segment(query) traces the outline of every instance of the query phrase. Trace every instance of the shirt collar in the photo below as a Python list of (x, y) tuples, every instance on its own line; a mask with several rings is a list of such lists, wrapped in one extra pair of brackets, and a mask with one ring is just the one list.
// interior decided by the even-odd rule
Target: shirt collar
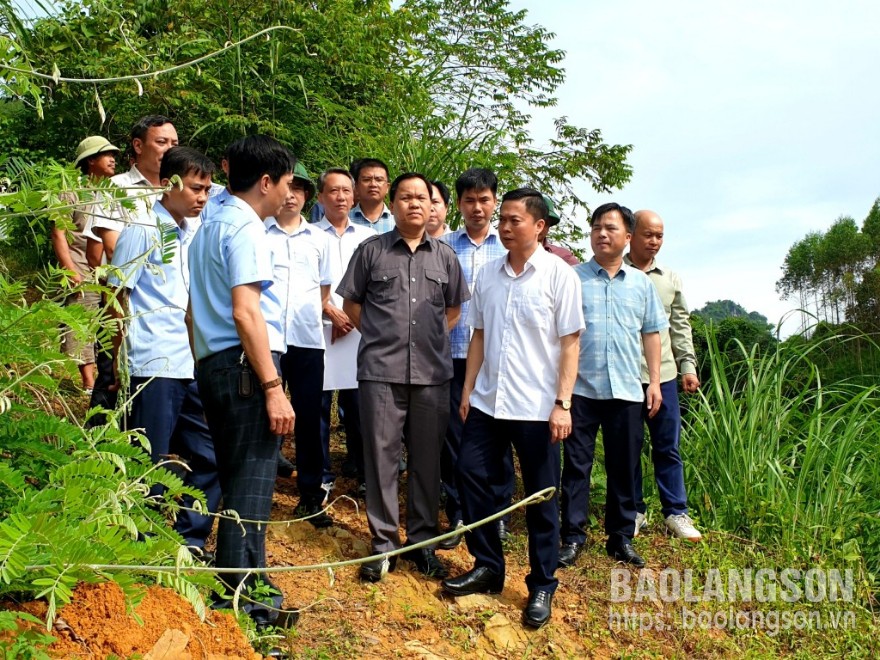
[(199, 218), (184, 218), (182, 226), (178, 224), (170, 213), (158, 199), (153, 206), (153, 210), (159, 218), (162, 223), (169, 223), (173, 225), (177, 231), (178, 235), (181, 239), (186, 235), (193, 234), (200, 224)]
[[(491, 242), (500, 242), (500, 237), (496, 229), (490, 224), (488, 232), (484, 239), (483, 244)], [(462, 227), (459, 231), (459, 234), (456, 238), (456, 240), (476, 245), (473, 240), (469, 235), (466, 228)]]
[[(379, 217), (376, 221), (377, 222), (381, 219), (389, 218), (391, 215), (390, 209), (383, 202), (383, 209)], [(366, 217), (362, 211), (360, 204), (356, 204), (352, 211), (356, 215), (358, 215), (366, 220), (372, 224), (375, 224)]]
[[(324, 215), (321, 220), (314, 224), (314, 226), (328, 232), (332, 231), (334, 234), (338, 235), (335, 227)], [(347, 217), (346, 222), (346, 226), (342, 233), (355, 232), (354, 225)]]
[(268, 217), (265, 222), (267, 232), (274, 229), (288, 236), (295, 236), (301, 233), (311, 233), (312, 225), (309, 224), (301, 214), (300, 219), (300, 226), (292, 233), (288, 232), (279, 225), (275, 216)]
[[(611, 279), (608, 275), (607, 271), (592, 257), (588, 263), (588, 266), (594, 274), (598, 276), (602, 274), (607, 278)], [(615, 277), (620, 276), (625, 279), (628, 270), (635, 267), (629, 265), (624, 262)]]
[(258, 222), (261, 225), (263, 225), (263, 221), (257, 214), (255, 210), (245, 201), (239, 197), (233, 194), (230, 194), (229, 198), (224, 201), (224, 206), (232, 206), (242, 211), (247, 215), (249, 220)]
[(526, 262), (523, 270), (519, 275), (515, 274), (509, 263), (510, 256), (509, 252), (501, 261), (501, 268), (508, 274), (513, 277), (520, 277), (526, 273), (529, 269), (541, 270), (546, 263), (548, 263), (548, 257), (552, 256), (545, 251), (539, 242), (538, 246)]
[(133, 163), (128, 173), (130, 178), (132, 182), (138, 185), (153, 186), (138, 169)]
[[(433, 243), (439, 240), (428, 236), (427, 232), (423, 232), (422, 239), (416, 249), (426, 248), (427, 249), (433, 249)], [(391, 240), (391, 245), (395, 245), (400, 242), (406, 245), (405, 239), (400, 234), (396, 226), (395, 226), (387, 233), (393, 236)]]
[[(657, 262), (656, 258), (652, 258), (652, 261), (649, 267), (644, 271), (646, 274), (655, 271), (662, 275), (664, 272), (664, 268)], [(639, 270), (641, 270), (632, 262), (629, 251), (624, 257), (624, 262), (625, 264)]]

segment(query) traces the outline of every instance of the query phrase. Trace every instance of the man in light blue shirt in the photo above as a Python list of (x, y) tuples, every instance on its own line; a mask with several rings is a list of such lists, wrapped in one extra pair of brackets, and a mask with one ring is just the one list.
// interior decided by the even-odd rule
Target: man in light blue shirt
[(266, 221), (266, 229), (272, 251), (274, 270), (274, 285), (282, 304), (282, 320), (286, 341), (286, 352), (281, 358), (282, 377), (289, 391), (292, 405), (298, 412), (294, 435), (297, 465), (297, 483), (301, 500), (294, 512), (296, 517), (306, 517), (315, 528), (329, 527), (333, 521), (322, 508), (322, 476), (325, 458), (329, 461), (329, 441), (325, 448), (322, 443), (320, 417), (324, 371), (324, 341), (322, 310), (330, 295), (331, 274), (329, 237), (320, 229), (307, 223), (301, 212), (315, 188), (304, 167), (298, 161), (291, 187), (281, 211)]
[[(497, 204), (497, 178), (491, 170), (472, 167), (460, 175), (455, 182), (457, 203), (464, 222), (464, 227), (439, 238), (454, 248), (470, 291), (474, 290), (478, 273), (483, 266), (507, 254), (496, 229), (491, 225)], [(463, 421), (458, 413), (461, 403), (461, 393), (465, 378), (466, 359), (472, 331), (467, 321), (471, 301), (462, 303), (462, 316), (450, 332), (450, 343), (453, 365), (453, 378), (450, 384), (450, 416), (441, 461), (441, 477), (446, 497), (445, 511), (450, 525), (449, 532), (462, 525), (463, 516), (456, 480), (456, 469), (463, 425)], [(495, 495), (499, 508), (507, 508), (512, 497), (514, 474), (511, 450), (505, 453), (503, 478), (496, 488)], [(438, 543), (438, 549), (452, 549), (460, 543), (462, 534)], [(501, 529), (502, 540), (506, 540), (508, 518), (498, 522)]]
[[(272, 582), (258, 570), (265, 566), (265, 523), (269, 520), (281, 437), (293, 431), (294, 412), (281, 386), (280, 357), (286, 347), (280, 302), (273, 290), (272, 255), (263, 220), (278, 213), (289, 192), (295, 159), (285, 147), (268, 136), (255, 135), (242, 138), (227, 149), (230, 197), (204, 221), (190, 248), (191, 320), (195, 356), (198, 362), (198, 380), (208, 424), (215, 445), (224, 508), (235, 510), (242, 520), (220, 519), (217, 536), (216, 566), (242, 570), (217, 576), (232, 593), (240, 588), (252, 599), (243, 606), (261, 629), (276, 622), (283, 598), (276, 589), (270, 597), (251, 594), (258, 580), (272, 588)], [(214, 607), (229, 608), (232, 602), (219, 594), (214, 601)]]
[[(591, 219), (591, 243), (594, 256), (589, 262), (573, 267), (580, 280), (586, 329), (581, 338), (578, 371), (572, 404), (572, 433), (565, 443), (562, 477), (562, 512), (560, 566), (571, 566), (582, 550), (586, 539), (590, 481), (597, 432), (601, 425), (605, 452), (607, 487), (605, 527), (607, 535), (606, 550), (609, 557), (638, 566), (645, 564), (631, 544), (635, 533), (636, 507), (635, 476), (643, 442), (642, 402), (652, 417), (660, 407), (660, 332), (669, 326), (665, 311), (654, 286), (644, 273), (623, 263), (623, 253), (631, 238), (635, 222), (631, 211), (613, 202), (597, 207)], [(649, 384), (643, 392), (641, 380), (642, 346), (648, 364)]]
[[(198, 216), (206, 202), (214, 166), (205, 156), (188, 147), (172, 147), (163, 157), (160, 172), (161, 183), (166, 186), (173, 175), (181, 177), (181, 187), (173, 186), (154, 204), (151, 212), (141, 214), (120, 233), (112, 259), (113, 270), (108, 278), (108, 284), (119, 287), (119, 296), (128, 308), (126, 351), (120, 356), (121, 333), (114, 337), (114, 364), (118, 373), (121, 361), (126, 363), (134, 396), (126, 421), (128, 428), (142, 428), (150, 443), (152, 461), (158, 463), (175, 454), (188, 464), (189, 470), (181, 474), (185, 484), (204, 491), (209, 512), (216, 512), (221, 499), (213, 444), (207, 428), (194, 372), (194, 363), (187, 336), (185, 317), (189, 295), (188, 248), (199, 223)], [(203, 555), (205, 540), (212, 530), (213, 518), (183, 509), (177, 516), (175, 527), (197, 556)], [(161, 496), (162, 488), (155, 488), (152, 495)], [(172, 236), (170, 244), (162, 243)], [(183, 504), (191, 506), (191, 498)]]
[(385, 199), (389, 191), (391, 181), (387, 165), (380, 160), (373, 158), (363, 158), (352, 163), (351, 174), (355, 182), (355, 192), (358, 202), (350, 212), (350, 218), (353, 223), (372, 228), (379, 234), (386, 233), (395, 227), (395, 223), (392, 213), (385, 203)]

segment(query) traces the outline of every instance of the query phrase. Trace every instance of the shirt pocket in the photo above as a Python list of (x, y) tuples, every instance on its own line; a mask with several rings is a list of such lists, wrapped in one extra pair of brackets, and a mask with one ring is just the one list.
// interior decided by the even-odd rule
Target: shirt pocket
[(544, 329), (549, 328), (550, 316), (550, 307), (544, 297), (539, 294), (523, 295), (516, 303), (516, 319), (525, 327)]
[(371, 290), (373, 298), (379, 304), (396, 302), (400, 296), (399, 270), (395, 269), (390, 270), (377, 270), (371, 273)]
[(448, 273), (442, 271), (425, 269), (425, 296), (428, 301), (437, 306), (445, 306), (445, 292), (449, 282)]

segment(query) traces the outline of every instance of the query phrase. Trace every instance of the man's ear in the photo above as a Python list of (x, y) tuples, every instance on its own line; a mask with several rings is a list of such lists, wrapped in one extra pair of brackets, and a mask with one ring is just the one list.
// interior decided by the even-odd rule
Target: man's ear
[(131, 143), (132, 148), (136, 155), (140, 155), (143, 149), (143, 140), (140, 138), (134, 138)]
[(267, 194), (269, 190), (272, 183), (271, 177), (267, 174), (263, 174), (261, 177), (259, 182), (260, 186), (260, 192), (263, 194)]

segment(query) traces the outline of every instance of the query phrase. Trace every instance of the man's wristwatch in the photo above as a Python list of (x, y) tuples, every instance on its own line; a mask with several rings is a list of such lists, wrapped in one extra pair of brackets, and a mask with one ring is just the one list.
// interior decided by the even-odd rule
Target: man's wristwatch
[(561, 407), (563, 410), (568, 411), (571, 409), (572, 404), (570, 399), (556, 399), (555, 404)]
[(277, 378), (260, 384), (264, 392), (275, 387), (282, 385), (282, 380), (280, 377)]

